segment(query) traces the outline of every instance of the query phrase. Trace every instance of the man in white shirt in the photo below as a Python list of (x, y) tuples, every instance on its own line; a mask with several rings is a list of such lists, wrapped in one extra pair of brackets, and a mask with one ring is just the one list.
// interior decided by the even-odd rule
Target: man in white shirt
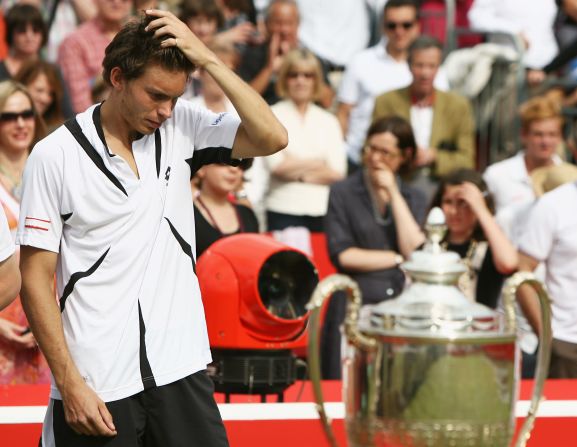
[(560, 108), (557, 103), (545, 97), (536, 97), (523, 104), (520, 109), (521, 127), (521, 137), (524, 149), (511, 158), (490, 165), (486, 170), (483, 177), (495, 202), (497, 220), (505, 228), (507, 233), (511, 234), (511, 230), (507, 229), (511, 224), (517, 211), (535, 199), (535, 195), (530, 175), (533, 170), (540, 167), (561, 163), (561, 158), (555, 153), (562, 140), (562, 129), (563, 121)]
[[(407, 86), (411, 83), (412, 78), (407, 61), (409, 44), (420, 34), (418, 19), (418, 3), (414, 0), (389, 0), (384, 7), (383, 20), (383, 38), (376, 46), (366, 49), (355, 56), (347, 67), (339, 88), (337, 115), (345, 136), (347, 154), (351, 168), (360, 165), (361, 151), (371, 119), (375, 97), (385, 92)], [(435, 80), (435, 86), (443, 91), (449, 87), (445, 76), (441, 74)]]
[[(42, 443), (44, 447), (91, 445), (134, 447), (142, 445), (228, 447), (226, 434), (212, 394), (212, 383), (204, 372), (211, 358), (195, 263), (195, 231), (190, 178), (206, 163), (238, 164), (241, 158), (272, 154), (288, 144), (286, 132), (261, 97), (238, 78), (172, 13), (148, 9), (144, 20), (127, 24), (107, 47), (102, 76), (112, 89), (108, 100), (78, 115), (37, 144), (24, 171), (22, 209), (16, 241), (21, 245), (22, 301), (35, 336), (49, 363), (53, 377), (50, 402), (43, 428)], [(207, 71), (227, 94), (241, 118), (213, 113), (177, 100), (184, 90), (188, 75), (196, 65)], [(56, 272), (59, 306), (55, 303), (53, 285)]]
[[(552, 328), (553, 340), (549, 378), (577, 378), (577, 301), (574, 296), (577, 285), (577, 215), (573, 207), (577, 201), (577, 183), (572, 182), (559, 187), (543, 196), (532, 209), (519, 247), (521, 254), (518, 268), (523, 271), (534, 271), (541, 261), (546, 264), (546, 285), (551, 298), (552, 314)], [(540, 311), (538, 302), (532, 295), (521, 293), (518, 299), (527, 319), (537, 333), (541, 331)]]
[(550, 0), (529, 1), (524, 0), (474, 0), (468, 13), (468, 18), (472, 29), (488, 32), (500, 32), (518, 36), (524, 45), (523, 64), (530, 69), (542, 68), (554, 58), (558, 51), (554, 30), (554, 24), (557, 11), (556, 0)]
[(3, 211), (0, 211), (0, 310), (12, 302), (20, 290), (20, 272), (14, 255), (15, 249), (11, 234), (8, 225), (6, 217)]

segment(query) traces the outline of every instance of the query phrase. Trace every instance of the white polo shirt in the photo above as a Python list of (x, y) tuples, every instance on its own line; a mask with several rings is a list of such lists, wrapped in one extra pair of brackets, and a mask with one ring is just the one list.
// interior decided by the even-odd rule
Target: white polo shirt
[[(96, 105), (76, 117), (93, 150), (84, 150), (64, 125), (37, 144), (31, 154), (24, 172), (22, 205), (16, 243), (59, 253), (57, 272), (57, 285), (65, 337), (74, 361), (84, 379), (104, 401), (118, 400), (135, 394), (148, 387), (168, 384), (205, 368), (211, 360), (203, 309), (195, 267), (195, 230), (190, 177), (203, 164), (214, 162), (229, 163), (232, 146), (240, 120), (227, 114), (215, 114), (178, 100), (172, 115), (155, 134), (145, 136), (134, 142), (132, 147), (139, 174), (139, 179), (122, 158), (108, 152), (99, 122), (99, 109)], [(51, 397), (61, 398), (53, 382)]]
[[(535, 195), (531, 178), (525, 163), (525, 151), (520, 151), (515, 155), (502, 161), (493, 164), (488, 167), (484, 173), (483, 177), (493, 198), (495, 205), (497, 219), (501, 225), (507, 227), (511, 225), (514, 219), (515, 214), (526, 205), (535, 199)], [(555, 154), (553, 157), (553, 163), (558, 164), (562, 162), (561, 158)], [(512, 230), (508, 228), (506, 230), (510, 235)]]
[(570, 183), (559, 187), (541, 197), (532, 209), (522, 238), (519, 246), (519, 250), (546, 264), (546, 285), (551, 297), (552, 313), (552, 329), (554, 338), (572, 343), (577, 343), (577, 300), (575, 296), (577, 285), (577, 214), (574, 207), (577, 202), (577, 183)]
[(7, 259), (15, 252), (15, 248), (10, 230), (8, 226), (7, 219), (3, 211), (0, 211), (0, 262), (1, 262)]
[[(344, 72), (338, 93), (338, 101), (345, 104), (353, 105), (349, 118), (348, 129), (346, 137), (346, 151), (350, 160), (360, 164), (360, 153), (371, 121), (375, 98), (382, 93), (408, 86), (412, 81), (412, 76), (406, 61), (397, 61), (386, 52), (386, 41), (382, 39), (378, 44), (358, 53), (351, 61)], [(440, 90), (447, 90), (449, 86), (446, 75), (441, 67), (434, 82), (436, 88)]]

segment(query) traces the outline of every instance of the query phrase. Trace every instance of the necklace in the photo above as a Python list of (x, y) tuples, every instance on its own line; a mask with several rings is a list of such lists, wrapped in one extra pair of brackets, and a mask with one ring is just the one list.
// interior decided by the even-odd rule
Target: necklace
[[(225, 234), (218, 225), (213, 215), (210, 210), (202, 200), (199, 192), (196, 198), (198, 203), (204, 210), (207, 216), (210, 220), (211, 225), (214, 227), (221, 236)], [(238, 225), (239, 223), (239, 228), (238, 232), (243, 234), (244, 230), (244, 226), (239, 214), (237, 207), (233, 204), (230, 204), (233, 206), (237, 219)]]
[(10, 190), (11, 195), (19, 201), (20, 201), (22, 192), (21, 182), (21, 178), (17, 180), (0, 162), (0, 173), (6, 177), (10, 182), (12, 184), (12, 188)]

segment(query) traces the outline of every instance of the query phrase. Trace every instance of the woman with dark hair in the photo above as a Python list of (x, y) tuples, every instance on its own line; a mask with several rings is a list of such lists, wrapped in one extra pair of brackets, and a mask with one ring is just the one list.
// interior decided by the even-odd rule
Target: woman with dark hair
[(48, 32), (47, 27), (38, 8), (29, 4), (24, 3), (17, 4), (8, 10), (5, 17), (6, 29), (6, 41), (9, 47), (8, 55), (4, 60), (0, 62), (0, 81), (13, 78), (18, 72), (23, 64), (30, 60), (37, 61), (40, 57), (40, 51), (47, 41)]
[[(331, 186), (325, 225), (329, 255), (338, 271), (351, 276), (359, 285), (362, 294), (363, 304), (372, 304), (395, 297), (402, 292), (406, 278), (398, 266), (425, 240), (418, 224), (424, 220), (427, 204), (423, 193), (405, 183), (403, 179), (410, 175), (416, 147), (411, 125), (404, 119), (395, 116), (377, 120), (369, 127), (362, 156), (363, 168), (356, 171), (347, 178)], [(340, 340), (339, 327), (343, 320), (345, 309), (345, 297), (337, 295), (330, 302), (323, 332), (322, 366), (324, 379), (335, 379), (340, 377)]]
[(397, 296), (402, 291), (404, 284), (404, 275), (398, 267), (404, 258), (409, 257), (413, 250), (424, 242), (424, 236), (418, 224), (423, 221), (426, 209), (426, 202), (422, 193), (406, 184), (403, 179), (410, 173), (416, 145), (410, 124), (400, 117), (388, 117), (376, 121), (369, 128), (363, 153), (363, 168), (331, 187), (328, 210), (325, 221), (325, 228), (330, 256), (337, 269), (352, 276), (360, 285), (364, 304), (374, 303)]
[(468, 267), (468, 272), (462, 276), (459, 285), (461, 289), (471, 300), (479, 302), (492, 308), (496, 308), (504, 279), (508, 275), (516, 271), (518, 262), (517, 251), (496, 222), (493, 216), (493, 203), (482, 177), (478, 172), (467, 169), (460, 169), (449, 174), (441, 180), (438, 190), (433, 199), (432, 206), (440, 206), (445, 215), (447, 228), (444, 244), (447, 250), (457, 252)]
[(65, 120), (67, 115), (71, 115), (71, 107), (68, 103), (68, 112), (65, 116), (63, 104), (67, 98), (65, 94), (63, 81), (59, 70), (57, 66), (48, 62), (38, 60), (25, 63), (14, 78), (14, 80), (26, 86), (33, 100), (37, 112), (43, 119), (48, 129), (52, 130), (61, 125)]

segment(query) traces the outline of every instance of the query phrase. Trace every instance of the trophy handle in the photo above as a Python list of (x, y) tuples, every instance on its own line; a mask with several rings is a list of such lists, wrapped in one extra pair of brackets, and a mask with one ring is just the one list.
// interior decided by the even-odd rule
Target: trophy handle
[(550, 299), (541, 282), (537, 280), (533, 274), (528, 272), (518, 272), (506, 281), (503, 294), (506, 316), (510, 326), (516, 328), (515, 309), (515, 296), (518, 288), (526, 283), (532, 286), (537, 293), (540, 303), (542, 325), (542, 329), (539, 338), (539, 347), (533, 393), (528, 414), (518, 435), (515, 447), (525, 447), (533, 428), (538, 409), (543, 393), (543, 386), (548, 374), (551, 351), (551, 342), (552, 338), (551, 325), (551, 316)]
[(358, 348), (371, 349), (376, 348), (376, 342), (360, 333), (357, 328), (357, 324), (361, 305), (361, 294), (358, 285), (350, 277), (340, 274), (334, 274), (324, 279), (317, 285), (307, 306), (310, 312), (309, 319), (308, 359), (309, 371), (316, 403), (316, 408), (329, 443), (333, 447), (338, 447), (330, 421), (326, 413), (321, 385), (320, 344), (320, 312), (325, 301), (338, 291), (345, 291), (348, 300), (345, 321), (345, 333), (349, 342)]

